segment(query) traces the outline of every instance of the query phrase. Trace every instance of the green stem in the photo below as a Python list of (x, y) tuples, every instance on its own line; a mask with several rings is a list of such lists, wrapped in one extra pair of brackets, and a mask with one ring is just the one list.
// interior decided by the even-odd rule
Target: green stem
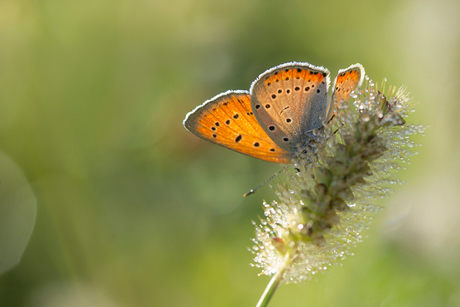
[(258, 303), (255, 307), (266, 307), (268, 304), (275, 291), (280, 283), (283, 277), (285, 270), (286, 267), (283, 267), (274, 275), (267, 286)]

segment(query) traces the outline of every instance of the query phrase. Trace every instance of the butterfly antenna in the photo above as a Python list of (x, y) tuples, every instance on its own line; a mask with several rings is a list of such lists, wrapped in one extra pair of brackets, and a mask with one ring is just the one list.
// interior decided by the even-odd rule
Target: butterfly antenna
[(334, 119), (335, 115), (334, 113), (328, 121), (327, 124), (328, 124)]
[(263, 186), (274, 178), (278, 176), (281, 173), (287, 169), (286, 167), (276, 173), (259, 185), (253, 189), (252, 189), (243, 195), (243, 197), (246, 197), (254, 193), (255, 193), (256, 190)]

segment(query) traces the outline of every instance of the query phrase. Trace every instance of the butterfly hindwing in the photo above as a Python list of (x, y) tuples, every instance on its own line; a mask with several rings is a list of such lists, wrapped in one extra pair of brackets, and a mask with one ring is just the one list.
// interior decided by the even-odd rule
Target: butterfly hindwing
[(186, 128), (197, 136), (222, 146), (253, 157), (270, 162), (279, 163), (291, 163), (292, 156), (290, 153), (276, 145), (260, 126), (251, 109), (250, 94), (246, 91), (228, 91), (209, 100), (188, 114), (183, 123)]

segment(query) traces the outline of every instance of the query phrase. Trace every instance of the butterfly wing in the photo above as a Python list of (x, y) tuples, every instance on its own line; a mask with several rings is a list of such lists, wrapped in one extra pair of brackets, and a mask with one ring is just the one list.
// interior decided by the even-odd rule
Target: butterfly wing
[(233, 150), (265, 161), (277, 163), (291, 163), (292, 155), (275, 144), (259, 125), (251, 109), (250, 96), (247, 91), (228, 91), (212, 98), (191, 112), (187, 114), (183, 124), (190, 132), (204, 139)]
[(349, 100), (351, 92), (355, 90), (362, 84), (364, 78), (365, 72), (363, 67), (361, 64), (357, 63), (345, 69), (339, 70), (338, 74), (335, 80), (333, 85), (332, 102), (329, 107), (328, 114), (328, 119), (332, 115), (332, 111), (334, 104), (340, 105), (341, 102)]
[(290, 62), (280, 65), (268, 70), (259, 76), (253, 83), (250, 90), (252, 109), (258, 121), (268, 136), (281, 148), (292, 153), (297, 151), (299, 147), (304, 147), (309, 139), (307, 132), (321, 127), (328, 107), (327, 91), (329, 84), (329, 71), (322, 67), (317, 67), (307, 63)]

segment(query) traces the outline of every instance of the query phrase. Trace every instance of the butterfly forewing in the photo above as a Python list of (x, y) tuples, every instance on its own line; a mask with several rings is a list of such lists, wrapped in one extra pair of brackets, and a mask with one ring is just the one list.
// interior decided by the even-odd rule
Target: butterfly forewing
[(296, 152), (299, 147), (305, 146), (309, 138), (307, 132), (321, 127), (325, 118), (328, 107), (327, 91), (329, 83), (329, 71), (322, 67), (317, 67), (307, 63), (290, 62), (273, 68), (260, 75), (250, 87), (252, 109), (259, 123), (268, 136), (280, 147), (289, 152)]
[(202, 138), (244, 154), (270, 162), (279, 163), (291, 163), (293, 155), (281, 148), (266, 134), (257, 121), (251, 109), (250, 96), (247, 91), (230, 91), (219, 95), (206, 102), (187, 115), (183, 124), (189, 131)]
[(355, 90), (362, 84), (364, 77), (365, 72), (363, 66), (360, 64), (355, 64), (345, 69), (339, 70), (338, 74), (335, 80), (333, 85), (332, 102), (329, 109), (328, 114), (331, 115), (334, 104), (338, 106), (343, 102), (349, 101), (351, 92)]

